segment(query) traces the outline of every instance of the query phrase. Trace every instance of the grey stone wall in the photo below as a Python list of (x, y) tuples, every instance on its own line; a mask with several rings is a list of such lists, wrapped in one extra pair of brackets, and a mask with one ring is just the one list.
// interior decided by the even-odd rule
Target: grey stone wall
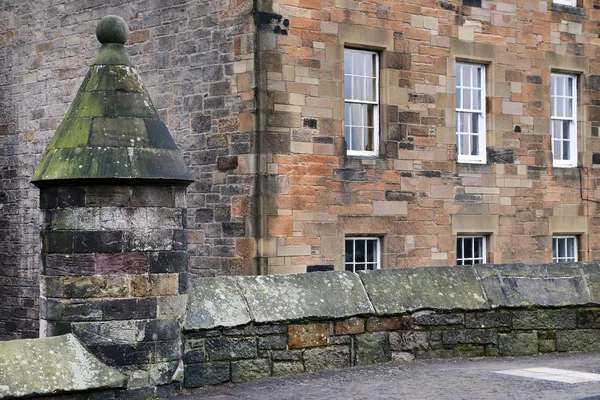
[[(188, 190), (188, 212), (190, 272), (202, 276), (253, 273), (254, 244), (252, 220), (245, 218), (252, 208), (254, 156), (254, 140), (252, 133), (254, 102), (252, 78), (254, 37), (251, 0), (115, 0), (110, 2), (90, 0), (32, 1), (8, 0), (0, 2), (0, 138), (0, 340), (38, 336), (38, 283), (41, 244), (39, 234), (42, 218), (38, 206), (38, 191), (29, 182), (34, 169), (75, 94), (99, 46), (94, 35), (95, 25), (102, 16), (112, 13), (121, 16), (128, 22), (132, 35), (126, 46), (155, 105), (178, 145), (197, 180)], [(238, 79), (241, 70), (248, 75)]]
[[(357, 274), (345, 272), (320, 272), (299, 275), (233, 278), (191, 279), (185, 327), (184, 386), (189, 388), (260, 379), (269, 377), (396, 361), (437, 358), (532, 355), (555, 352), (600, 351), (600, 264), (587, 263), (527, 265), (523, 264), (412, 268), (380, 270)], [(225, 301), (220, 301), (224, 293), (228, 293)]]

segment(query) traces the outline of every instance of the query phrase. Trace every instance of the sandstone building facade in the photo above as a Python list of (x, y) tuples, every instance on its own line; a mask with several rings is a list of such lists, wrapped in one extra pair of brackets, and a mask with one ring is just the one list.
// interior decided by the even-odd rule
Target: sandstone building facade
[(34, 170), (74, 96), (98, 47), (93, 34), (96, 21), (107, 13), (123, 16), (132, 32), (127, 48), (163, 120), (171, 132), (196, 180), (188, 189), (187, 214), (189, 272), (196, 275), (297, 273), (315, 270), (492, 263), (597, 260), (600, 256), (600, 223), (597, 207), (600, 154), (600, 67), (598, 63), (600, 4), (592, 0), (372, 0), (143, 0), (26, 2), (11, 0), (0, 3), (0, 99), (0, 339), (38, 335), (38, 272), (41, 267), (39, 229), (42, 223), (38, 191), (30, 182)]

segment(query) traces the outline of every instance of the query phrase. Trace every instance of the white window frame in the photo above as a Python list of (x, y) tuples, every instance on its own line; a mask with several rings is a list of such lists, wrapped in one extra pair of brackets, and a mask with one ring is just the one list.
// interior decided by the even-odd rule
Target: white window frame
[[(457, 162), (462, 163), (486, 164), (486, 76), (486, 65), (482, 64), (458, 62), (457, 61), (455, 75), (456, 80), (455, 89), (455, 97), (457, 91), (463, 89), (471, 89), (475, 87), (470, 87), (458, 86), (458, 73), (459, 67), (465, 66), (479, 68), (481, 87), (480, 103), (481, 107), (479, 110), (475, 109), (469, 109), (456, 107), (456, 125), (455, 129), (456, 137)], [(458, 112), (473, 113), (479, 113), (479, 119), (478, 123), (479, 127), (479, 131), (477, 134), (479, 138), (478, 143), (478, 155), (460, 155), (459, 140), (458, 140), (460, 133), (458, 132), (459, 124)], [(463, 97), (461, 94), (461, 100)]]
[[(551, 125), (550, 129), (553, 166), (561, 168), (571, 168), (577, 166), (577, 75), (573, 74), (557, 73), (551, 73)], [(562, 77), (572, 79), (572, 91), (573, 95), (571, 100), (572, 104), (572, 117), (561, 117), (555, 116), (555, 110), (553, 106), (554, 89), (554, 85), (552, 83), (554, 77)], [(555, 148), (554, 127), (553, 121), (558, 121), (556, 120), (571, 121), (570, 128), (570, 135), (569, 140), (570, 144), (568, 160), (558, 160), (554, 159)], [(566, 93), (563, 99), (567, 100)], [(565, 140), (557, 139), (561, 142)]]
[[(479, 265), (488, 263), (487, 246), (488, 236), (484, 235), (459, 235), (456, 242), (458, 248), (460, 242), (462, 241), (462, 253), (463, 257), (461, 258), (458, 257), (458, 250), (457, 253), (456, 258), (457, 265)], [(472, 248), (472, 253), (469, 257), (465, 257), (464, 246), (464, 240), (472, 240), (471, 250)], [(474, 240), (481, 240), (481, 257), (474, 257)], [(471, 261), (471, 263), (465, 263), (465, 261)], [(475, 261), (481, 261), (476, 263)]]
[[(373, 264), (373, 270), (381, 268), (381, 237), (362, 237), (346, 237), (344, 243), (344, 269), (348, 271), (356, 272), (356, 264), (365, 264), (365, 268), (367, 264)], [(365, 241), (365, 262), (356, 262), (355, 259), (354, 244), (357, 241)], [(368, 256), (366, 253), (367, 246), (366, 243), (368, 241), (376, 241), (376, 246), (377, 256), (375, 262), (367, 262)], [(347, 262), (345, 258), (345, 246), (348, 241), (353, 241), (353, 259), (351, 262)], [(351, 270), (347, 268), (351, 265)], [(369, 270), (368, 268), (365, 270)]]
[(565, 5), (567, 6), (571, 6), (575, 7), (576, 5), (576, 1), (578, 0), (553, 0), (552, 2), (555, 4)]
[[(379, 89), (380, 81), (380, 64), (379, 55), (377, 52), (364, 50), (360, 50), (349, 48), (344, 48), (344, 56), (346, 52), (365, 53), (375, 55), (376, 64), (375, 67), (375, 78), (376, 82), (375, 87), (375, 101), (358, 100), (345, 98), (345, 93), (344, 96), (344, 111), (346, 103), (365, 104), (373, 105), (373, 133), (374, 147), (373, 151), (359, 150), (353, 150), (347, 149), (346, 152), (348, 156), (379, 156), (379, 134), (380, 120), (379, 109), (380, 87)], [(348, 81), (347, 77), (362, 76), (360, 75), (346, 74), (344, 69), (344, 94), (345, 92), (345, 86)], [(345, 138), (346, 119), (344, 115), (344, 136)], [(350, 146), (347, 141), (347, 146)]]
[[(578, 237), (575, 235), (564, 235), (562, 236), (553, 236), (552, 241), (552, 259), (553, 263), (570, 262), (578, 262)], [(557, 253), (557, 249), (558, 241), (564, 241), (567, 254), (568, 254), (568, 246), (571, 242), (574, 246), (573, 251), (574, 256), (572, 257), (567, 256), (563, 257), (559, 257)], [(573, 241), (569, 242), (569, 239), (573, 239)]]

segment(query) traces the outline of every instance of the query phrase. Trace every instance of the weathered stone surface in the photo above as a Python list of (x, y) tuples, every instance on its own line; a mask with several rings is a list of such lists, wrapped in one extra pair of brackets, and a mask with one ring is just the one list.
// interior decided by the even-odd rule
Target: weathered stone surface
[(57, 391), (71, 392), (105, 388), (115, 388), (126, 387), (127, 377), (116, 370), (103, 364), (85, 349), (72, 334), (49, 338), (0, 342), (0, 397), (50, 394)]
[(429, 348), (429, 343), (430, 333), (426, 331), (402, 331), (398, 332), (390, 332), (389, 335), (391, 350), (396, 351), (409, 351), (417, 349), (425, 350)]
[(255, 358), (257, 355), (257, 349), (256, 338), (208, 338), (205, 343), (206, 347), (206, 350), (209, 360), (214, 361)]
[(365, 320), (361, 318), (351, 318), (349, 319), (335, 322), (334, 331), (335, 335), (359, 334), (365, 332)]
[(556, 345), (557, 351), (580, 352), (585, 352), (600, 351), (600, 331), (595, 329), (583, 330), (561, 330), (556, 332)]
[(484, 293), (477, 279), (474, 269), (468, 266), (460, 267), (434, 267), (407, 269), (382, 269), (358, 274), (363, 282), (375, 309), (377, 315), (397, 314), (425, 308), (430, 308), (443, 310), (460, 309), (488, 309)]
[(457, 330), (455, 331), (444, 331), (442, 336), (442, 340), (444, 344), (480, 344), (497, 343), (497, 332), (490, 330)]
[(578, 310), (578, 328), (600, 328), (600, 309), (595, 308), (593, 309), (588, 309)]
[(372, 332), (390, 330), (406, 330), (412, 328), (412, 318), (409, 316), (400, 316), (398, 317), (371, 317), (367, 319), (366, 324), (366, 330)]
[(480, 313), (465, 313), (465, 326), (468, 328), (473, 328), (477, 329), (486, 328), (491, 328), (506, 327), (510, 326), (511, 321), (511, 317), (510, 313), (506, 312), (484, 312)]
[(270, 376), (271, 370), (269, 360), (265, 359), (257, 359), (255, 360), (248, 360), (233, 362), (231, 366), (231, 379), (233, 383), (245, 382), (254, 380), (263, 379)]
[(358, 276), (349, 272), (315, 272), (310, 274), (279, 276), (262, 276), (239, 278), (238, 282), (241, 288), (255, 322), (270, 322), (300, 319), (315, 317), (341, 318), (371, 313), (373, 309)]
[(216, 278), (192, 278), (189, 283), (188, 294), (187, 316), (184, 328), (187, 330), (210, 329), (217, 327), (233, 327), (249, 323), (251, 319), (247, 305), (242, 296), (242, 293), (235, 278), (223, 277)]
[(273, 371), (273, 376), (282, 376), (303, 373), (304, 371), (304, 367), (303, 363), (299, 362), (274, 362), (272, 367)]
[(261, 350), (285, 350), (287, 347), (287, 342), (288, 338), (284, 335), (269, 335), (271, 336), (259, 337), (258, 340), (258, 348)]
[(430, 311), (422, 311), (413, 314), (412, 316), (413, 320), (416, 325), (428, 326), (449, 325), (463, 325), (463, 314), (440, 314)]
[(498, 338), (498, 347), (500, 355), (509, 356), (514, 356), (533, 355), (538, 354), (538, 338), (536, 333), (511, 333), (509, 334), (500, 334)]
[(367, 333), (355, 336), (354, 345), (354, 365), (364, 365), (385, 363), (391, 360), (391, 352), (388, 332), (376, 332), (372, 333), (368, 332)]
[(572, 309), (567, 309), (563, 310), (546, 310), (524, 311), (512, 311), (512, 323), (514, 329), (575, 329), (577, 326), (577, 311)]
[(290, 349), (320, 346), (327, 345), (329, 336), (328, 332), (329, 330), (329, 323), (318, 323), (316, 324), (308, 324), (288, 325), (288, 344)]
[(221, 384), (230, 381), (230, 362), (218, 362), (220, 363), (200, 364), (195, 364), (185, 365), (184, 380), (184, 386), (187, 388), (203, 387), (204, 386)]
[(313, 372), (343, 368), (351, 366), (350, 351), (349, 346), (328, 346), (330, 347), (309, 349), (304, 352), (304, 361), (306, 372)]
[(584, 304), (591, 300), (584, 288), (584, 282), (581, 278), (581, 274), (577, 268), (569, 268), (566, 264), (562, 269), (562, 276), (556, 276), (558, 269), (551, 270), (545, 265), (531, 265), (516, 264), (512, 265), (475, 267), (480, 277), (489, 301), (493, 307), (510, 306), (529, 306), (533, 305), (546, 306), (559, 306)]

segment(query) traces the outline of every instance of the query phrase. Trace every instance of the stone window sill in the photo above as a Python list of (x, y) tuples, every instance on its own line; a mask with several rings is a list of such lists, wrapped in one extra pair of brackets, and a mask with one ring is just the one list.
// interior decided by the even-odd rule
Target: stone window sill
[(585, 16), (585, 11), (584, 9), (580, 7), (576, 7), (552, 3), (550, 6), (550, 11), (560, 12), (565, 13), (567, 13), (579, 16)]

